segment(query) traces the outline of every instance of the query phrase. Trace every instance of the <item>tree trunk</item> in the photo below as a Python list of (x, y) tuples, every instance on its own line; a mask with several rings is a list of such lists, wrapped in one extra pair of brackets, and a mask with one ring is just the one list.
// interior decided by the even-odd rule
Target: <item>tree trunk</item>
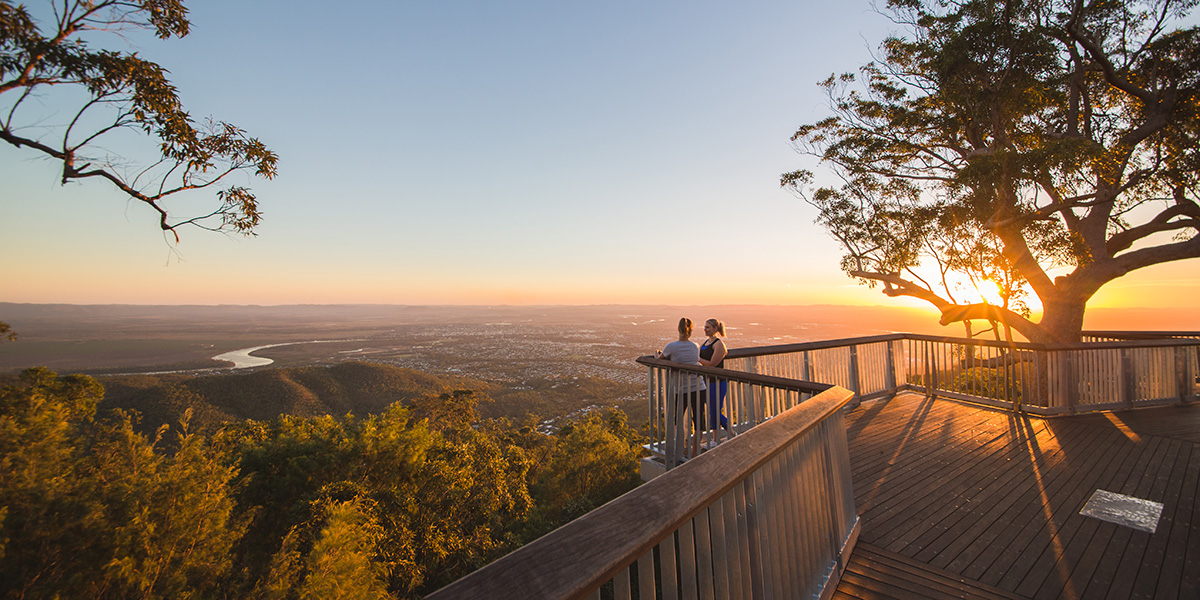
[(1034, 335), (1045, 339), (1029, 339), (1035, 343), (1080, 343), (1087, 300), (1061, 300), (1045, 303), (1043, 317), (1039, 324), (1043, 335)]

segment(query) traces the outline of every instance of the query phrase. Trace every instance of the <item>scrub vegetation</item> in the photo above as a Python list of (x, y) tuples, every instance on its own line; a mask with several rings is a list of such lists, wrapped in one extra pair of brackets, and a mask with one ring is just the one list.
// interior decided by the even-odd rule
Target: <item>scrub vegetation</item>
[[(222, 378), (198, 378), (199, 388), (175, 381), (175, 403), (160, 410), (183, 409), (175, 423), (151, 428), (146, 414), (107, 406), (103, 384), (83, 375), (59, 376), (45, 368), (28, 369), (0, 390), (0, 559), (0, 598), (249, 598), (420, 597), (637, 485), (641, 439), (620, 411), (593, 412), (545, 434), (530, 422), (481, 417), (479, 407), (489, 399), (478, 391), (445, 388), (439, 378), (351, 363), (337, 368), (359, 372), (360, 382), (401, 383), (394, 392), (370, 394), (371, 385), (337, 388), (340, 372), (298, 369), (259, 378), (265, 393), (305, 382), (281, 404), (253, 418), (240, 417), (220, 402), (190, 402)], [(381, 404), (373, 411), (361, 411), (364, 397)], [(356, 409), (337, 415), (315, 409), (323, 403), (329, 410)]]

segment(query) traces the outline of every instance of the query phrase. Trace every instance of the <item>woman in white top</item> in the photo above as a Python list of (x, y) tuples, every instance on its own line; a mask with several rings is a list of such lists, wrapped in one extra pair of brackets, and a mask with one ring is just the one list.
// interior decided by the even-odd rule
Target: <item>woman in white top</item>
[[(695, 374), (678, 377), (674, 401), (676, 420), (677, 442), (682, 442), (686, 433), (683, 416), (685, 411), (691, 411), (691, 420), (696, 433), (693, 439), (693, 456), (699, 453), (699, 433), (704, 430), (703, 419), (704, 411), (700, 410), (700, 394), (706, 389), (703, 379)], [(693, 329), (693, 321), (683, 316), (678, 323), (679, 339), (666, 345), (663, 349), (655, 354), (656, 358), (692, 365), (700, 365), (699, 347), (690, 340)]]

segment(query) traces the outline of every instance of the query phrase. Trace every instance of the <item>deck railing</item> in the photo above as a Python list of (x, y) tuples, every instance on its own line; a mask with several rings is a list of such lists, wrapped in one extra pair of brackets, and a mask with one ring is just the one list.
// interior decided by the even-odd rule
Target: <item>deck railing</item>
[(648, 479), (660, 473), (645, 471), (656, 467), (670, 469), (717, 443), (747, 431), (832, 386), (780, 376), (769, 376), (733, 370), (687, 365), (645, 356), (636, 361), (648, 367), (649, 422), (652, 442), (646, 446), (650, 453), (650, 460), (643, 463), (643, 478)]
[[(1196, 401), (1200, 333), (1095, 332), (1085, 337), (1090, 343), (1055, 346), (902, 334), (730, 350), (723, 369), (683, 365), (646, 357), (638, 359), (649, 371), (651, 458), (663, 472), (640, 487), (429, 596), (436, 599), (515, 597), (583, 599), (826, 597), (836, 585), (858, 534), (842, 408), (851, 402), (911, 390), (1044, 415)], [(704, 453), (705, 445), (719, 442), (721, 447)]]
[(1049, 345), (902, 334), (730, 350), (726, 368), (761, 374), (836, 383), (857, 393), (861, 399), (911, 390), (1045, 416), (1197, 401), (1197, 376), (1200, 372), (1200, 332), (1088, 332), (1081, 344)]
[[(855, 511), (843, 410), (853, 393), (840, 387), (830, 387), (721, 445), (718, 450), (701, 455), (427, 597), (431, 600), (501, 598), (607, 599), (620, 600), (667, 598), (826, 598), (837, 583), (858, 535), (858, 518)], [(740, 385), (741, 377), (728, 378)]]

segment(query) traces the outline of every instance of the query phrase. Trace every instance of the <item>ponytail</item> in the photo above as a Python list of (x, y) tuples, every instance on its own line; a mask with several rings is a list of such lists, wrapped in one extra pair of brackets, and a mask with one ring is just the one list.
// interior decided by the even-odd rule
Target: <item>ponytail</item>
[(693, 324), (691, 320), (686, 317), (681, 317), (678, 326), (678, 330), (680, 334), (686, 337), (691, 337), (693, 329)]

